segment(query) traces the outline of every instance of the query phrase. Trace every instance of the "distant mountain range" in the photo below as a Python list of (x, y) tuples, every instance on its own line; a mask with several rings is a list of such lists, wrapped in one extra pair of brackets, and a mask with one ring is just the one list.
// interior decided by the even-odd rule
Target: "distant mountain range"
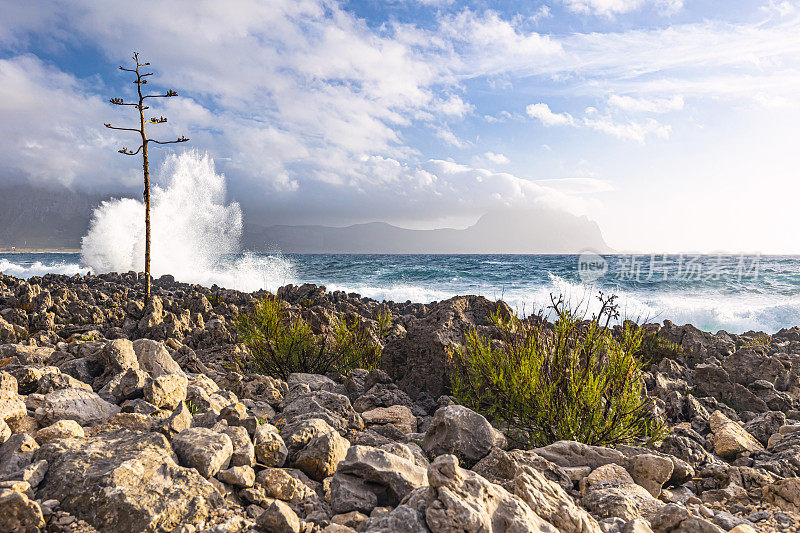
[(311, 226), (245, 226), (243, 248), (255, 251), (267, 251), (280, 250), (287, 253), (388, 253), (393, 254), (416, 253), (425, 254), (438, 253), (447, 254), (472, 253), (485, 254), (576, 253), (588, 249), (599, 252), (612, 251), (604, 240), (598, 225), (593, 221), (561, 211), (545, 209), (518, 211), (499, 211), (484, 215), (472, 226), (465, 229), (410, 230), (379, 222), (339, 227)]
[[(539, 208), (525, 211), (497, 211), (482, 216), (474, 225), (464, 229), (409, 230), (380, 222), (352, 225), (347, 227), (305, 226), (273, 226), (245, 225), (242, 243), (244, 249), (259, 252), (282, 251), (288, 253), (574, 253), (589, 249), (599, 252), (611, 251), (594, 221), (560, 211)], [(108, 196), (75, 192), (65, 188), (39, 188), (24, 184), (0, 185), (0, 249), (79, 249), (82, 236), (86, 234), (93, 209)]]

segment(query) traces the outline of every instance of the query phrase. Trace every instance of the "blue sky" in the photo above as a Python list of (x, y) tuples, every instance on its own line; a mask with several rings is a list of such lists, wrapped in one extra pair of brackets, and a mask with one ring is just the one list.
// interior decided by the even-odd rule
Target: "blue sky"
[(478, 1), (438, 0), (239, 0), (227, 2), (140, 2), (143, 15), (133, 18), (110, 2), (0, 2), (0, 176), (109, 192), (137, 190), (137, 166), (114, 152), (126, 140), (103, 129), (102, 122), (122, 123), (125, 115), (105, 101), (110, 96), (128, 96), (131, 86), (116, 68), (136, 48), (153, 64), (155, 87), (175, 87), (182, 95), (153, 111), (171, 118), (164, 135), (188, 134), (191, 148), (208, 152), (228, 179), (229, 191), (253, 222), (347, 224), (381, 219), (409, 227), (465, 226), (487, 211), (546, 205), (588, 216), (599, 223), (609, 244), (619, 250), (800, 253), (796, 199), (800, 191), (800, 1), (618, 0)]

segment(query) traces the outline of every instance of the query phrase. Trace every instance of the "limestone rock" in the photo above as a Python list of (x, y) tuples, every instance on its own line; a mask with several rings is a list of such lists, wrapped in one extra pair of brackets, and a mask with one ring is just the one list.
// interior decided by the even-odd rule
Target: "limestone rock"
[(423, 390), (435, 397), (445, 393), (449, 385), (449, 375), (448, 350), (463, 343), (465, 334), (472, 326), (489, 326), (491, 315), (501, 308), (508, 309), (504, 302), (493, 302), (481, 296), (459, 296), (437, 303), (423, 318), (414, 321), (407, 326), (407, 334), (387, 343), (382, 356), (382, 368), (413, 398), (417, 398)]
[(286, 504), (279, 500), (273, 500), (259, 517), (257, 521), (258, 525), (266, 531), (272, 533), (299, 533), (300, 527), (299, 519), (296, 513)]
[(233, 447), (233, 451), (230, 462), (230, 466), (249, 466), (251, 467), (255, 465), (255, 448), (246, 429), (242, 427), (236, 426), (223, 429), (223, 432), (231, 438)]
[(221, 481), (230, 484), (243, 487), (252, 487), (255, 482), (255, 471), (249, 466), (235, 466), (221, 471), (217, 474), (217, 478)]
[(139, 362), (132, 342), (127, 339), (115, 339), (105, 344), (102, 351), (103, 361), (106, 367), (115, 373), (120, 373), (129, 370), (139, 370)]
[(453, 454), (465, 461), (474, 462), (478, 461), (484, 457), (495, 447), (503, 448), (506, 444), (505, 438), (500, 432), (493, 428), (483, 416), (461, 405), (448, 405), (437, 410), (423, 440), (423, 447), (425, 451), (434, 455)]
[(651, 454), (641, 454), (631, 458), (628, 470), (632, 476), (634, 481), (646, 489), (653, 497), (658, 498), (661, 492), (662, 486), (672, 477), (673, 471), (673, 462), (667, 458)]
[(352, 446), (347, 451), (347, 455), (339, 465), (337, 473), (358, 477), (371, 486), (378, 496), (378, 504), (395, 506), (414, 489), (427, 485), (427, 474), (426, 470), (415, 465), (413, 461), (383, 450), (366, 446)]
[(800, 513), (800, 478), (793, 477), (776, 481), (764, 487), (763, 492), (765, 501), (771, 503), (784, 510), (796, 513)]
[(417, 419), (408, 407), (401, 405), (394, 405), (390, 407), (380, 407), (361, 413), (364, 422), (369, 425), (374, 424), (391, 424), (404, 434), (417, 432)]
[(533, 512), (527, 504), (501, 487), (490, 483), (475, 473), (459, 467), (457, 458), (452, 455), (443, 455), (436, 458), (428, 469), (429, 488), (427, 507), (425, 514), (427, 525), (433, 533), (442, 532), (470, 531), (518, 533), (527, 532), (559, 533), (557, 529)]
[(288, 454), (288, 450), (277, 428), (267, 423), (265, 423), (258, 426), (255, 433), (253, 443), (255, 456), (259, 463), (269, 467), (282, 467)]
[(0, 389), (0, 420), (3, 420), (7, 422), (24, 417), (27, 413), (25, 402), (16, 392), (6, 389)]
[(477, 463), (471, 470), (491, 482), (502, 486), (510, 492), (514, 491), (514, 479), (519, 468), (523, 466), (530, 467), (538, 471), (547, 479), (556, 483), (565, 490), (572, 490), (573, 482), (565, 470), (554, 463), (542, 457), (532, 450), (514, 450), (506, 451), (499, 448), (493, 448), (491, 452)]
[(727, 417), (718, 410), (713, 412), (709, 420), (709, 425), (714, 436), (714, 443), (715, 453), (721, 457), (728, 459), (734, 458), (742, 452), (750, 452), (764, 449), (761, 444), (738, 424)]
[(667, 504), (651, 518), (651, 527), (654, 533), (725, 533), (725, 531), (707, 520), (692, 515), (683, 507), (673, 504)]
[(133, 342), (133, 348), (140, 367), (155, 377), (167, 374), (175, 374), (184, 375), (184, 373), (168, 352), (164, 344), (159, 342), (148, 339), (139, 339)]
[(343, 513), (355, 511), (369, 513), (379, 504), (378, 493), (385, 497), (386, 488), (379, 485), (369, 483), (361, 478), (337, 472), (333, 477), (330, 485), (331, 507), (334, 513)]
[(611, 448), (589, 445), (573, 441), (558, 441), (552, 444), (533, 450), (540, 456), (562, 467), (581, 466), (588, 466), (594, 469), (607, 464), (625, 465), (627, 461), (624, 455), (620, 452)]
[(50, 441), (36, 451), (34, 459), (47, 459), (50, 465), (47, 476), (39, 487), (38, 496), (44, 500), (57, 499), (63, 509), (88, 522), (100, 531), (142, 531), (151, 532), (172, 529), (182, 524), (196, 524), (205, 520), (210, 509), (221, 506), (222, 500), (217, 491), (194, 470), (178, 466), (168, 442), (164, 436), (156, 433), (135, 433), (125, 429), (85, 439), (65, 439)]
[(174, 437), (172, 443), (172, 447), (183, 465), (195, 468), (203, 477), (208, 478), (215, 476), (220, 470), (228, 467), (233, 451), (233, 446), (231, 440), (227, 435), (205, 428), (188, 428)]
[(9, 488), (0, 488), (0, 531), (15, 532), (37, 532), (45, 527), (45, 523), (41, 508), (37, 503), (31, 500), (25, 492), (20, 491)]
[(160, 408), (172, 410), (186, 399), (188, 380), (184, 375), (176, 374), (164, 374), (166, 375), (155, 376), (152, 380), (148, 380), (144, 388), (143, 393), (144, 400)]
[(648, 519), (660, 510), (664, 504), (655, 498), (643, 487), (635, 483), (633, 479), (623, 467), (615, 464), (607, 464), (596, 469), (582, 481), (581, 491), (583, 495), (582, 505), (594, 515), (601, 518), (608, 518), (617, 517), (627, 521), (639, 518)]
[(539, 516), (554, 526), (562, 533), (601, 533), (601, 527), (592, 516), (574, 502), (572, 498), (556, 483), (547, 479), (544, 475), (537, 470), (527, 466), (520, 466), (514, 479), (514, 494), (521, 498)]
[(321, 480), (333, 474), (336, 470), (338, 463), (344, 458), (349, 447), (349, 441), (341, 437), (337, 431), (321, 419), (312, 418), (288, 425), (281, 430), (281, 435), (287, 447), (291, 463), (311, 477), (312, 479)]
[(54, 439), (71, 438), (81, 438), (85, 437), (83, 428), (79, 424), (73, 420), (59, 420), (53, 424), (37, 431), (35, 437), (37, 442), (41, 445)]
[(121, 411), (119, 407), (104, 400), (96, 393), (82, 389), (72, 388), (67, 388), (50, 392), (44, 396), (43, 405), (35, 410), (36, 420), (42, 425), (46, 426), (63, 419), (74, 420), (82, 426), (89, 426), (101, 423)]
[(321, 419), (341, 433), (345, 433), (348, 429), (359, 430), (363, 429), (363, 421), (360, 415), (356, 412), (347, 396), (325, 390), (310, 391), (305, 384), (296, 384), (289, 392), (284, 400), (282, 416), (293, 423), (311, 419)]

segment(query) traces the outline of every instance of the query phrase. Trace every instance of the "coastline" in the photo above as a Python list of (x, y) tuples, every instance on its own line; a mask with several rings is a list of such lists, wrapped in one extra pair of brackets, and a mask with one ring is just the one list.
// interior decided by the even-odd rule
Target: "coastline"
[[(110, 519), (120, 530), (137, 531), (156, 525), (182, 523), (199, 527), (180, 531), (272, 531), (277, 522), (297, 525), (280, 531), (337, 533), (407, 531), (462, 531), (471, 526), (456, 514), (443, 526), (434, 514), (447, 505), (478, 510), (479, 516), (495, 516), (526, 531), (702, 531), (712, 533), (788, 530), (800, 526), (800, 513), (790, 495), (800, 476), (800, 327), (772, 334), (709, 334), (690, 325), (652, 324), (645, 329), (669, 345), (642, 364), (642, 390), (668, 431), (659, 441), (597, 446), (564, 439), (533, 449), (480, 414), (455, 402), (450, 386), (451, 352), (471, 330), (491, 331), (490, 316), (508, 306), (479, 296), (460, 296), (428, 304), (382, 302), (310, 284), (282, 286), (275, 296), (287, 311), (303, 319), (314, 334), (330, 334), (337, 319), (356, 317), (373, 329), (388, 315), (388, 329), (374, 338), (382, 353), (377, 368), (344, 374), (292, 373), (287, 376), (266, 375), (237, 336), (236, 319), (268, 292), (249, 293), (175, 282), (171, 275), (153, 280), (153, 301), (145, 306), (139, 276), (130, 273), (77, 276), (47, 275), (32, 283), (0, 274), (0, 447), (9, 461), (0, 463), (0, 476), (16, 483), (0, 491), (20, 516), (41, 527), (47, 517), (76, 523), (87, 533), (105, 529)], [(158, 478), (166, 488), (153, 499), (151, 480)]]

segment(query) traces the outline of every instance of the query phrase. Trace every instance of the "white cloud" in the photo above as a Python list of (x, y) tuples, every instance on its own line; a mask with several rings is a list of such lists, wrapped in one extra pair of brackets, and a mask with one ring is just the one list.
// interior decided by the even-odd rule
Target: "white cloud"
[(447, 144), (459, 148), (464, 148), (469, 147), (470, 143), (459, 138), (447, 127), (440, 127), (435, 130), (436, 136)]
[(569, 113), (554, 113), (546, 103), (537, 103), (535, 104), (531, 104), (526, 107), (526, 112), (530, 117), (535, 118), (542, 122), (545, 126), (568, 125), (575, 125), (575, 120)]
[(611, 95), (608, 99), (609, 106), (628, 111), (634, 112), (663, 113), (681, 110), (684, 106), (684, 100), (682, 96), (678, 95), (671, 98), (639, 98), (623, 95)]
[(618, 14), (623, 14), (639, 10), (648, 5), (651, 5), (664, 14), (673, 14), (682, 9), (683, 5), (683, 0), (561, 0), (567, 7), (570, 11), (583, 14), (594, 14), (608, 17)]
[(546, 5), (541, 5), (539, 9), (535, 13), (529, 17), (529, 20), (534, 23), (537, 23), (542, 20), (549, 19), (553, 17), (550, 7)]
[(546, 103), (529, 104), (525, 109), (529, 116), (538, 120), (547, 127), (556, 126), (570, 126), (578, 128), (586, 128), (598, 131), (626, 140), (631, 140), (643, 144), (648, 136), (654, 136), (660, 138), (669, 138), (671, 127), (664, 125), (653, 119), (649, 119), (643, 122), (630, 121), (618, 122), (608, 115), (600, 115), (596, 108), (590, 107), (585, 110), (586, 116), (577, 119), (568, 113), (554, 113)]
[(499, 165), (504, 165), (509, 163), (511, 161), (504, 154), (500, 153), (496, 153), (488, 151), (483, 154), (483, 157), (491, 163)]

